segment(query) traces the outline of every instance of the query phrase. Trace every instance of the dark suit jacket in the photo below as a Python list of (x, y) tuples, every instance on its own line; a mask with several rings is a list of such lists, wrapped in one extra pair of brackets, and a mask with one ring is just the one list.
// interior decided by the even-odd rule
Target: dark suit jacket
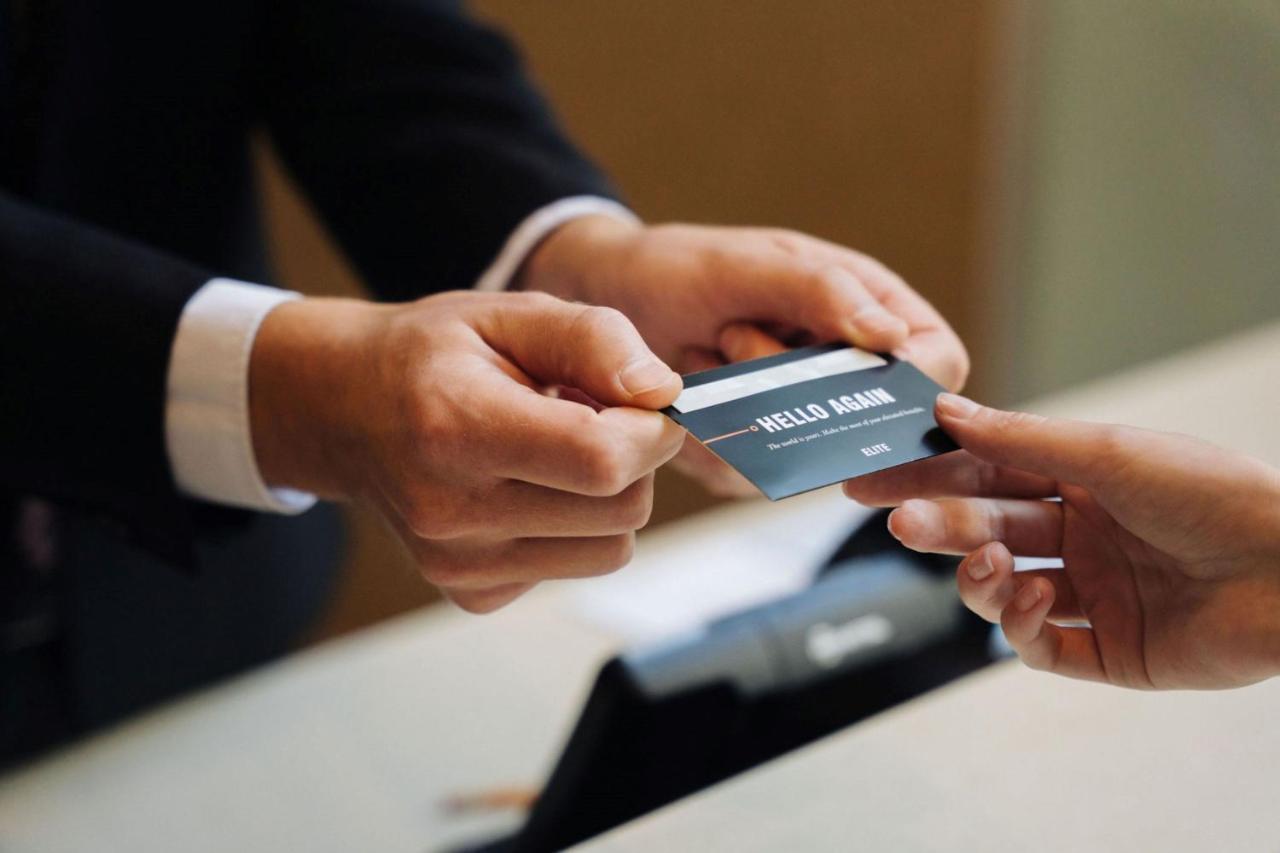
[[(105, 641), (101, 633), (134, 631), (116, 618), (141, 622), (139, 641), (79, 666), (81, 681), (104, 667), (125, 667), (138, 647), (183, 642), (193, 623), (214, 622), (198, 645), (216, 659), (228, 632), (246, 631), (243, 616), (219, 620), (218, 607), (241, 608), (270, 583), (263, 573), (328, 577), (312, 565), (280, 568), (297, 549), (261, 542), (235, 558), (256, 563), (252, 573), (220, 599), (205, 588), (222, 570), (206, 564), (194, 579), (161, 570), (116, 571), (104, 582), (103, 562), (193, 564), (275, 529), (286, 540), (314, 522), (259, 518), (190, 501), (176, 492), (163, 447), (164, 390), (169, 350), (180, 312), (192, 293), (214, 275), (270, 282), (248, 149), (250, 133), (263, 130), (377, 297), (400, 300), (471, 284), (521, 219), (539, 207), (569, 194), (610, 194), (602, 177), (563, 137), (506, 41), (468, 17), (454, 0), (223, 0), (211, 4), (145, 0), (0, 0), (0, 462), (0, 506), (38, 495), (59, 506), (63, 541), (79, 540), (86, 566), (66, 566), (75, 547), (63, 548), (55, 598), (64, 629), (101, 622), (97, 635), (76, 640), (82, 647)], [(190, 676), (178, 649), (172, 667), (185, 685), (267, 655), (261, 647)], [(148, 634), (158, 608), (174, 607), (168, 631)], [(107, 718), (137, 704), (126, 696), (107, 711), (81, 717)], [(252, 608), (252, 620), (267, 622), (280, 615), (269, 606)], [(308, 595), (292, 590), (279, 596), (285, 609)], [(120, 606), (103, 617), (103, 599)], [(122, 542), (139, 541), (152, 556)], [(173, 691), (162, 684), (148, 698)]]

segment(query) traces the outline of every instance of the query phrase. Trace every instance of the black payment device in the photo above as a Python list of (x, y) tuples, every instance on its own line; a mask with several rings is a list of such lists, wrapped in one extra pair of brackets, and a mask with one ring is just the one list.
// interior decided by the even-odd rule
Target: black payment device
[(877, 512), (839, 547), (809, 589), (723, 618), (698, 631), (651, 646), (629, 650), (604, 665), (562, 755), (524, 826), (516, 835), (474, 849), (520, 853), (560, 850), (978, 669), (991, 662), (990, 626), (965, 611), (954, 589), (955, 559), (912, 553), (887, 534), (885, 512)]

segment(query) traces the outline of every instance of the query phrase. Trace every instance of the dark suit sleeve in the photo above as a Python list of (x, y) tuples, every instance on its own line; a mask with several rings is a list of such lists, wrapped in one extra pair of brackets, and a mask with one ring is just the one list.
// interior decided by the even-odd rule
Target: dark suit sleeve
[(273, 5), (264, 56), (264, 116), (283, 159), (373, 289), (380, 297), (410, 299), (426, 292), (470, 287), (524, 216), (559, 198), (582, 194), (613, 196), (607, 181), (565, 138), (541, 98), (529, 83), (511, 46), (499, 35), (468, 17), (459, 3), (448, 0), (291, 0)]
[(167, 538), (144, 543), (174, 559), (185, 558), (187, 510), (173, 482), (165, 451), (164, 414), (166, 379), (170, 348), (184, 303), (211, 276), (205, 271), (140, 244), (51, 214), (0, 192), (0, 474), (1, 492), (39, 495), (88, 507), (116, 518), (133, 531)]

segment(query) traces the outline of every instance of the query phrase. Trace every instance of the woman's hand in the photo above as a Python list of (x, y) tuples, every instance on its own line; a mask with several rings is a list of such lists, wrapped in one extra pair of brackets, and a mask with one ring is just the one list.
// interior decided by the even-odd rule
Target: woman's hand
[[(992, 410), (955, 395), (940, 395), (936, 409), (939, 423), (965, 450), (846, 482), (846, 494), (867, 505), (901, 505), (890, 517), (890, 529), (908, 548), (967, 555), (956, 573), (961, 595), (970, 610), (1002, 626), (1012, 647), (1028, 666), (1064, 675), (1138, 688), (1218, 688), (1245, 685), (1280, 673), (1280, 471), (1254, 459), (1183, 436)], [(1062, 557), (1065, 569), (1013, 572), (1013, 556)]]

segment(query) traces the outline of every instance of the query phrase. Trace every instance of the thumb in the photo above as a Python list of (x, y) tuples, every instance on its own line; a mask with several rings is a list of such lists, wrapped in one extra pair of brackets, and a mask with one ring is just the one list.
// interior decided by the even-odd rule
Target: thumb
[(682, 389), (681, 378), (651, 351), (631, 322), (615, 309), (574, 304), (545, 294), (519, 294), (493, 313), (497, 335), (489, 340), (535, 380), (548, 385), (561, 385), (580, 390), (606, 406), (631, 406), (656, 409), (672, 404)]
[(1095, 487), (1122, 463), (1129, 440), (1124, 429), (1112, 425), (1053, 418), (1028, 413), (1003, 411), (983, 406), (962, 396), (944, 393), (936, 399), (935, 412), (939, 425), (966, 450), (983, 460), (994, 464), (1018, 469), (1087, 487)]

